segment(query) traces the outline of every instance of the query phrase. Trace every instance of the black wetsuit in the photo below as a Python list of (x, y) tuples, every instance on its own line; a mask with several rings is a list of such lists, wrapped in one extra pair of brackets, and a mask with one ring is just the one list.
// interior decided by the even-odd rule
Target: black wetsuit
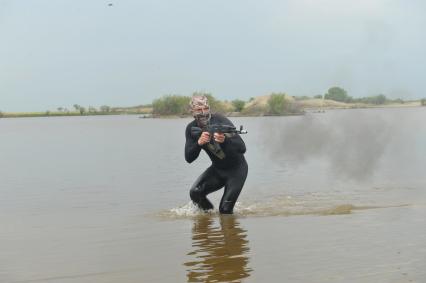
[[(244, 142), (238, 134), (226, 136), (224, 143), (220, 144), (221, 149), (226, 156), (222, 159), (217, 156), (209, 149), (208, 144), (201, 146), (198, 145), (198, 137), (191, 137), (191, 127), (198, 127), (196, 120), (188, 124), (186, 130), (185, 159), (189, 164), (198, 158), (201, 149), (205, 150), (213, 164), (203, 172), (190, 189), (190, 197), (194, 203), (204, 210), (208, 210), (214, 207), (206, 197), (208, 194), (218, 190), (223, 187), (225, 187), (224, 193), (221, 200), (219, 208), (220, 213), (231, 214), (246, 179), (248, 170), (248, 166), (244, 156), (246, 149)], [(212, 114), (209, 123), (212, 124), (218, 124), (234, 126), (227, 118), (219, 114)]]

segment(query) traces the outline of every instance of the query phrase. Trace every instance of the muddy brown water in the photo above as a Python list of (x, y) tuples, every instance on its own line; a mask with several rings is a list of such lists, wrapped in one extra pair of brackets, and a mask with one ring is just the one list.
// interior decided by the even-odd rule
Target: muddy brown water
[[(248, 150), (249, 175), (233, 216), (220, 216), (217, 212), (201, 213), (189, 202), (188, 190), (193, 181), (210, 164), (204, 153), (194, 164), (186, 164), (183, 157), (184, 129), (190, 119), (140, 119), (136, 116), (78, 117), (0, 119), (0, 224), (0, 282), (277, 282), (396, 282), (426, 282), (426, 242), (426, 108), (337, 110), (292, 117), (232, 118), (236, 125), (243, 124), (249, 133), (244, 137)], [(221, 196), (221, 190), (210, 196), (216, 207)]]

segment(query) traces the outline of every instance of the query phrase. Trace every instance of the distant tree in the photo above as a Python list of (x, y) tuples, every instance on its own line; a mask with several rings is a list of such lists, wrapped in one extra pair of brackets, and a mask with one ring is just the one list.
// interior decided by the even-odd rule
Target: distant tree
[(73, 107), (74, 107), (76, 111), (80, 111), (81, 106), (77, 104), (74, 104)]
[(352, 101), (352, 97), (348, 96), (347, 92), (343, 88), (337, 87), (333, 87), (328, 90), (329, 91), (325, 94), (324, 98), (340, 102), (348, 102)]
[(84, 107), (80, 106), (79, 105), (78, 110), (80, 113), (80, 115), (82, 115), (86, 113), (86, 109)]
[(323, 95), (319, 94), (320, 95), (315, 95), (314, 98), (317, 99), (322, 99), (323, 97)]
[(49, 116), (51, 112), (49, 111), (51, 110), (46, 110), (45, 115), (48, 116)]
[(245, 101), (237, 99), (235, 100), (233, 100), (232, 103), (233, 106), (235, 111), (237, 112), (241, 112), (245, 105)]
[(422, 98), (424, 99), (421, 99), (421, 104), (422, 106), (426, 106), (426, 98)]
[(0, 110), (0, 118), (4, 117), (4, 113)]
[(270, 114), (277, 115), (284, 114), (284, 113), (286, 109), (286, 105), (287, 103), (285, 99), (285, 94), (279, 93), (275, 94), (274, 92), (270, 97), (267, 102), (268, 106), (268, 111)]
[(108, 113), (106, 112), (110, 112), (111, 108), (109, 106), (105, 105), (104, 105), (100, 107), (100, 111), (103, 112)]
[(249, 102), (252, 102), (255, 98), (254, 97), (250, 97)]
[(373, 104), (378, 105), (385, 104), (388, 100), (385, 95), (381, 94), (380, 95), (365, 97), (354, 99), (355, 102), (357, 102), (369, 104)]
[(59, 107), (57, 108), (58, 112), (62, 112), (64, 108), (63, 107)]
[(382, 94), (379, 95), (371, 97), (373, 98), (372, 101), (373, 104), (382, 105), (380, 104), (385, 104), (387, 100), (386, 96)]
[(88, 111), (90, 113), (96, 113), (97, 111), (97, 109), (95, 107), (91, 106), (89, 106)]

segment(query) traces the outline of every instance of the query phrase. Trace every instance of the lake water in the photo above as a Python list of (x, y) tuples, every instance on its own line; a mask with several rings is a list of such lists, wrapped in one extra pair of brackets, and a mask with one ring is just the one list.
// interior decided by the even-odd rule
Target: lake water
[[(221, 216), (215, 211), (209, 214), (199, 213), (189, 201), (189, 186), (210, 163), (204, 152), (193, 164), (187, 164), (183, 158), (184, 130), (190, 119), (140, 119), (136, 116), (113, 116), (0, 119), (0, 251), (0, 282), (278, 282), (426, 282), (426, 108), (399, 108), (401, 109), (338, 110), (288, 117), (230, 118), (237, 126), (243, 124), (249, 133), (243, 137), (246, 143), (249, 174), (233, 216)], [(210, 195), (217, 208), (222, 191)]]

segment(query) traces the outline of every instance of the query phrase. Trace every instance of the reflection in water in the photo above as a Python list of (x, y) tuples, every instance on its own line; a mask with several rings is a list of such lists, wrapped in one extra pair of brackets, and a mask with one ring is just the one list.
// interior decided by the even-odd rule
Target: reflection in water
[(233, 215), (224, 215), (220, 216), (220, 226), (216, 225), (213, 217), (207, 216), (200, 216), (195, 219), (192, 235), (192, 241), (193, 251), (187, 254), (193, 259), (183, 264), (188, 267), (188, 282), (241, 282), (242, 279), (248, 277), (252, 270), (246, 266), (249, 260), (247, 253), (249, 252), (246, 230), (242, 229), (239, 223)]

